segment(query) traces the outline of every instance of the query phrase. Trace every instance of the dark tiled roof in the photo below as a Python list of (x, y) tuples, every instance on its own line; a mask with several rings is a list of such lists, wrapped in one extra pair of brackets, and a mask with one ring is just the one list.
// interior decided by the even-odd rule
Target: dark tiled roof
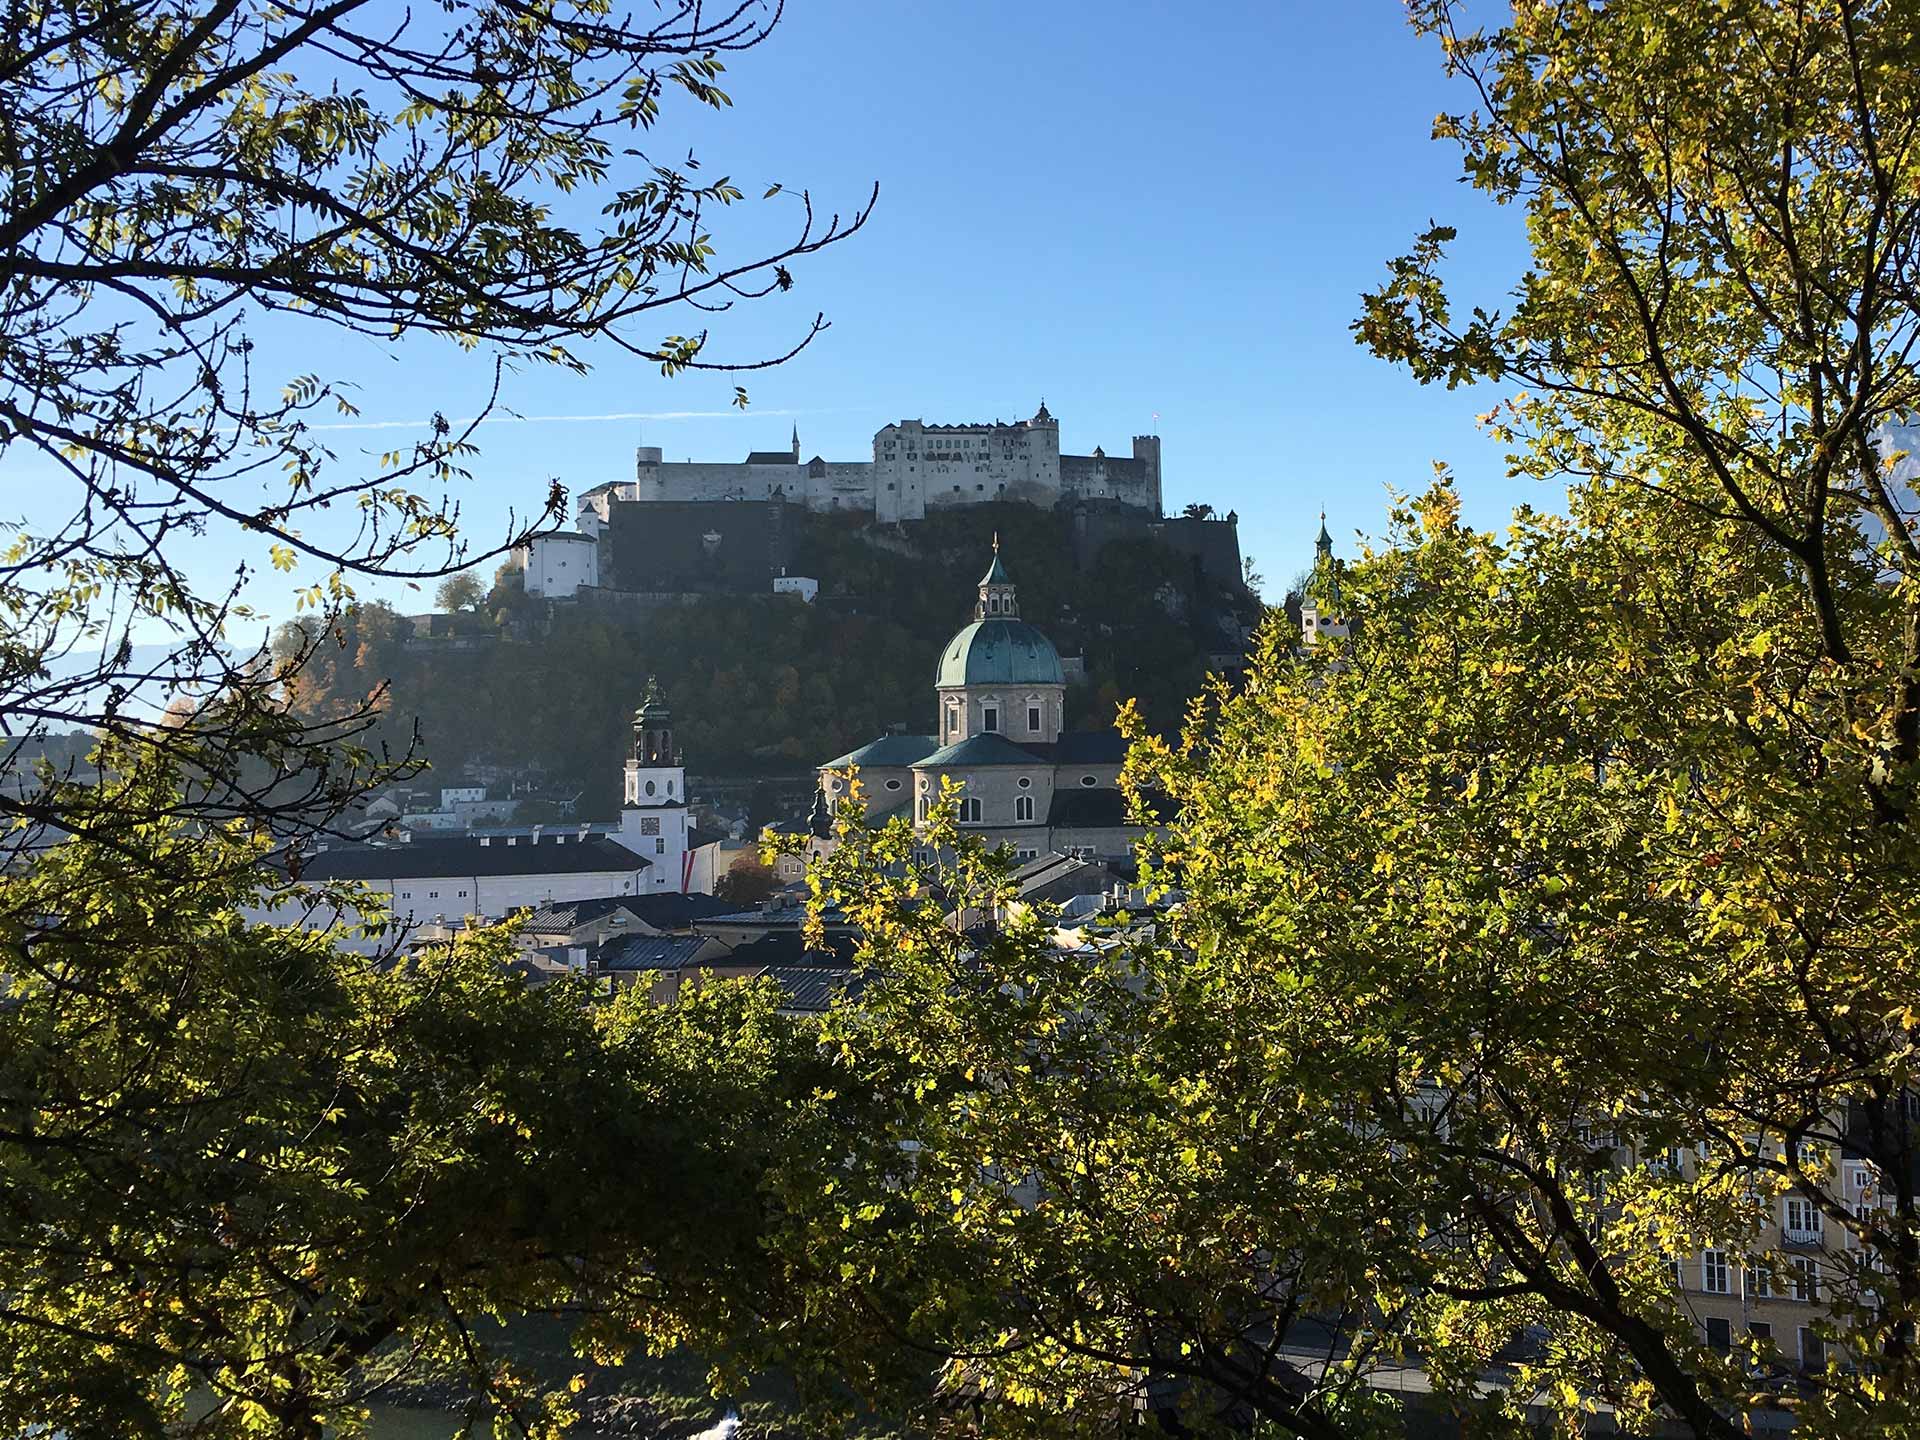
[[(790, 929), (796, 930), (804, 924), (807, 914), (805, 904), (792, 904), (777, 910), (750, 909), (742, 910), (728, 910), (701, 917), (698, 923), (703, 926), (741, 926)], [(823, 915), (824, 923), (830, 928), (844, 928), (847, 922), (844, 912), (830, 907)]]
[(1128, 746), (1124, 736), (1115, 729), (1063, 733), (1055, 741), (1045, 745), (1036, 744), (1028, 747), (1059, 765), (1080, 764), (1118, 764), (1125, 761)]
[(299, 878), (307, 880), (378, 880), (448, 876), (499, 876), (525, 874), (571, 874), (591, 872), (634, 872), (649, 869), (651, 862), (609, 838), (594, 836), (584, 840), (547, 838), (540, 843), (483, 843), (477, 838), (419, 840), (405, 845), (352, 845), (333, 847), (302, 859)]
[(1033, 751), (1011, 742), (1001, 735), (992, 733), (980, 733), (934, 752), (916, 764), (914, 768), (945, 768), (990, 765), (1019, 765), (1031, 767), (1043, 767), (1047, 762)]
[(817, 768), (824, 769), (843, 769), (855, 766), (870, 767), (909, 767), (938, 748), (938, 742), (934, 737), (922, 735), (889, 734), (878, 738)]
[(637, 915), (633, 896), (610, 896), (546, 904), (528, 916), (524, 929), (535, 932), (566, 931), (602, 919), (618, 910), (625, 909)]
[(1020, 869), (1014, 877), (1022, 900), (1061, 902), (1076, 896), (1104, 894), (1118, 877), (1105, 865), (1051, 854)]
[(809, 949), (796, 929), (771, 932), (755, 940), (734, 946), (723, 962), (730, 966), (754, 966), (762, 968), (844, 966), (851, 960), (858, 943), (855, 937), (845, 933), (826, 935), (824, 950)]
[(666, 931), (684, 930), (700, 920), (730, 912), (736, 903), (705, 894), (683, 894), (675, 892), (662, 892), (633, 896), (628, 901), (628, 908), (646, 923), (656, 929)]
[(791, 450), (776, 452), (766, 452), (758, 451), (750, 452), (745, 463), (752, 465), (785, 465), (790, 466), (796, 464), (796, 459)]
[(1047, 824), (1057, 827), (1109, 827), (1127, 824), (1124, 798), (1119, 791), (1111, 789), (1083, 789), (1064, 788), (1056, 790), (1050, 806)]
[(857, 998), (861, 987), (860, 979), (850, 969), (824, 966), (772, 966), (762, 971), (760, 976), (776, 981), (784, 993), (783, 1008), (817, 1014), (826, 1011), (840, 995)]
[(705, 936), (659, 936), (625, 935), (611, 940), (599, 947), (597, 958), (599, 968), (605, 972), (676, 971), (686, 968), (709, 942)]
[[(1125, 798), (1117, 789), (1064, 787), (1055, 790), (1048, 816), (1048, 825), (1056, 827), (1110, 827), (1141, 823), (1127, 817)], [(1144, 799), (1154, 820), (1165, 819), (1172, 807), (1164, 796), (1148, 795)]]

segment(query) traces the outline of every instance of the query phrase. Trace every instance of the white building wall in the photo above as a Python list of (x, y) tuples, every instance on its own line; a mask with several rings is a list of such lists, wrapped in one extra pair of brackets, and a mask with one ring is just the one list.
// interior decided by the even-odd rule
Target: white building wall
[[(637, 864), (631, 868), (552, 874), (512, 874), (497, 876), (400, 876), (364, 881), (369, 890), (387, 897), (394, 923), (403, 931), (441, 918), (457, 926), (469, 915), (496, 922), (515, 910), (574, 900), (652, 892), (648, 866)], [(334, 924), (359, 925), (362, 916), (326, 905), (309, 916), (300, 897), (318, 894), (312, 886), (296, 885), (296, 898), (283, 907), (249, 906), (243, 914), (252, 923), (301, 924), (313, 930)], [(390, 948), (402, 937), (391, 934), (342, 942), (342, 948), (364, 954)]]
[(927, 511), (998, 500), (1018, 500), (1050, 506), (1060, 496), (1059, 428), (1051, 418), (1008, 425), (942, 426), (911, 419), (881, 428), (873, 440), (877, 517), (883, 521), (921, 519)]
[(610, 837), (649, 862), (652, 868), (644, 892), (682, 892), (692, 884), (687, 865), (689, 826), (689, 813), (683, 806), (630, 809), (622, 810), (621, 828)]
[(555, 599), (570, 598), (581, 586), (596, 587), (599, 583), (597, 542), (585, 534), (555, 534), (535, 537), (518, 551), (526, 594)]
[[(658, 446), (637, 447), (634, 482), (599, 487), (579, 501), (577, 524), (587, 537), (596, 537), (610, 524), (610, 506), (627, 501), (765, 501), (778, 495), (820, 513), (842, 510), (873, 514), (881, 522), (923, 519), (927, 511), (995, 500), (1018, 500), (1042, 506), (1053, 504), (1063, 495), (1059, 422), (1049, 414), (1009, 423), (945, 426), (912, 419), (885, 426), (874, 435), (872, 462), (801, 460), (798, 453), (787, 463), (667, 461)], [(1109, 480), (1089, 476), (1088, 498), (1117, 498), (1158, 511), (1160, 498), (1160, 451), (1157, 437), (1134, 437), (1133, 457), (1147, 463), (1147, 477)]]
[(625, 773), (624, 798), (620, 829), (610, 837), (649, 862), (653, 870), (645, 889), (651, 893), (670, 891), (683, 892), (692, 884), (687, 864), (690, 817), (686, 807), (685, 770), (679, 766), (646, 765), (636, 758), (628, 760)]

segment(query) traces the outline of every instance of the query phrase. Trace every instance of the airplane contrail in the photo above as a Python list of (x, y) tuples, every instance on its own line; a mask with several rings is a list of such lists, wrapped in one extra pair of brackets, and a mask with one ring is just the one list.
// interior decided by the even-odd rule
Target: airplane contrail
[[(446, 423), (455, 428), (474, 424), (535, 423), (590, 423), (624, 421), (664, 421), (719, 418), (794, 417), (823, 412), (804, 409), (729, 409), (716, 411), (615, 412), (600, 414), (543, 415), (498, 414), (479, 417), (449, 417)], [(430, 419), (405, 419), (337, 422), (307, 425), (309, 431), (370, 431), (430, 427), (434, 422)]]

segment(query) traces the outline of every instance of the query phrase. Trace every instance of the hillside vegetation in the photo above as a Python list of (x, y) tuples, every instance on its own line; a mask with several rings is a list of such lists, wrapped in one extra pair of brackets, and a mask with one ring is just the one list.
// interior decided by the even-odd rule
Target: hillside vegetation
[(810, 606), (790, 597), (715, 595), (648, 611), (532, 599), (506, 571), (477, 606), (451, 615), (446, 639), (422, 640), (407, 619), (380, 603), (349, 611), (301, 679), (296, 704), (305, 713), (322, 714), (360, 702), (388, 681), (386, 732), (401, 741), (416, 721), (437, 774), (448, 777), (475, 763), (544, 768), (552, 781), (584, 790), (584, 814), (613, 808), (629, 718), (648, 674), (667, 688), (688, 765), (705, 774), (790, 774), (843, 752), (893, 725), (932, 729), (934, 671), (941, 645), (968, 620), (995, 531), (1019, 590), (1022, 616), (1048, 632), (1064, 655), (1084, 654), (1088, 680), (1069, 692), (1069, 724), (1086, 728), (1109, 724), (1121, 699), (1135, 696), (1154, 725), (1171, 727), (1206, 673), (1209, 655), (1234, 648), (1240, 628), (1258, 619), (1259, 606), (1244, 589), (1206, 583), (1189, 559), (1149, 539), (1109, 542), (1089, 568), (1076, 572), (1065, 517), (1007, 504), (878, 531), (850, 519), (809, 516), (797, 547), (801, 571), (822, 580), (821, 598)]

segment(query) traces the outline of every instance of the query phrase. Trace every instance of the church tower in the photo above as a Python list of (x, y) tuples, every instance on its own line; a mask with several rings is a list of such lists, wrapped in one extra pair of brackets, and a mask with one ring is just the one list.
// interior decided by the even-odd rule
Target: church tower
[(671, 713), (657, 680), (650, 675), (632, 723), (633, 747), (625, 768), (624, 806), (617, 841), (649, 861), (648, 888), (653, 891), (685, 891), (687, 883), (688, 821), (684, 763), (674, 744)]
[(1301, 601), (1302, 644), (1309, 649), (1323, 639), (1346, 639), (1351, 629), (1342, 612), (1339, 579), (1340, 567), (1332, 552), (1332, 540), (1326, 528), (1325, 511), (1321, 511), (1320, 528), (1315, 543), (1315, 557), (1312, 573)]

